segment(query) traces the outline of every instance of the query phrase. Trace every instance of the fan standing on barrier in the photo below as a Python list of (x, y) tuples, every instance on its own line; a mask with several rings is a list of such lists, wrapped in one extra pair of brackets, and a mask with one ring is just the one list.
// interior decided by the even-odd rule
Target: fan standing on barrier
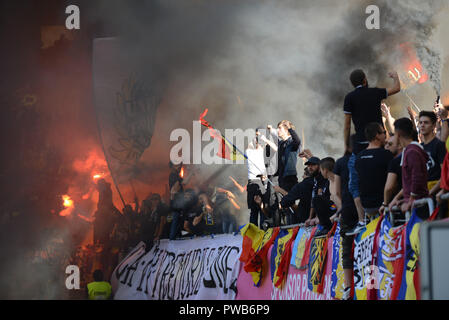
[(301, 140), (296, 132), (294, 127), (290, 121), (286, 120), (282, 120), (278, 125), (277, 132), (279, 139), (278, 146), (278, 163), (277, 161), (278, 168), (275, 176), (278, 176), (278, 183), (281, 188), (289, 192), (293, 186), (298, 183), (296, 167), (299, 152), (301, 144)]
[(345, 155), (341, 158), (337, 160), (334, 168), (335, 190), (336, 194), (341, 198), (340, 223), (340, 233), (342, 240), (342, 263), (344, 274), (344, 283), (343, 300), (349, 300), (353, 278), (353, 263), (354, 263), (352, 251), (354, 236), (348, 236), (346, 233), (353, 229), (357, 225), (358, 221), (357, 209), (356, 208), (351, 194), (348, 189), (349, 175), (348, 163), (352, 153), (352, 146), (356, 136), (352, 134), (351, 139), (350, 149), (346, 151)]
[(258, 134), (249, 145), (245, 152), (248, 159), (247, 163), (248, 169), (247, 199), (247, 204), (250, 211), (250, 217), (249, 222), (261, 228), (265, 219), (265, 216), (259, 205), (254, 199), (257, 196), (263, 197), (266, 192), (266, 186), (261, 177), (267, 176), (264, 158), (264, 146), (260, 143)]
[(354, 124), (356, 136), (354, 145), (352, 149), (353, 153), (348, 163), (350, 177), (349, 184), (349, 189), (353, 197), (358, 212), (359, 222), (364, 224), (364, 214), (361, 202), (358, 184), (358, 177), (355, 168), (355, 163), (356, 155), (368, 147), (368, 143), (364, 134), (366, 126), (372, 122), (376, 122), (383, 126), (381, 104), (384, 99), (401, 91), (401, 85), (397, 72), (389, 73), (389, 77), (394, 80), (393, 86), (389, 88), (369, 88), (367, 78), (363, 70), (354, 70), (350, 76), (350, 80), (355, 90), (346, 95), (344, 102), (344, 111), (345, 115), (344, 130), (344, 135), (345, 149), (347, 152), (350, 148), (351, 120)]

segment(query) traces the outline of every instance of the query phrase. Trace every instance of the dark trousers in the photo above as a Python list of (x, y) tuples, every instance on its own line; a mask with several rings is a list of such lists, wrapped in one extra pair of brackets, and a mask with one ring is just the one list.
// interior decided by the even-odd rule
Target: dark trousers
[(343, 269), (353, 269), (354, 258), (353, 257), (353, 242), (355, 237), (354, 235), (350, 236), (347, 236), (346, 233), (352, 230), (357, 224), (357, 222), (349, 224), (350, 225), (346, 224), (344, 220), (340, 221), (340, 236), (342, 240), (341, 246), (342, 254), (342, 263)]
[(170, 228), (169, 239), (171, 240), (175, 240), (176, 238), (177, 237), (181, 235), (181, 230), (184, 223), (181, 213), (177, 211), (173, 211), (173, 219)]
[(312, 201), (313, 206), (319, 220), (319, 224), (323, 226), (324, 228), (329, 229), (332, 227), (332, 223), (330, 220), (330, 218), (332, 214), (331, 207), (331, 201), (321, 196), (316, 196)]
[(262, 211), (260, 209), (258, 210), (251, 210), (250, 215), (250, 223), (251, 223), (259, 227), (260, 228), (262, 228), (262, 226), (265, 220), (265, 217)]

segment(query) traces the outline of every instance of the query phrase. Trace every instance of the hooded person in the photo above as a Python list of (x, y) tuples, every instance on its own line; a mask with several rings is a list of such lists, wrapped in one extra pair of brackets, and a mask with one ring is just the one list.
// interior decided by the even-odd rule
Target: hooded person
[[(402, 168), (403, 199), (402, 201), (401, 210), (404, 212), (410, 211), (415, 200), (418, 200), (429, 196), (428, 187), (427, 183), (428, 179), (427, 163), (429, 158), (422, 145), (415, 141), (416, 135), (412, 121), (407, 118), (402, 118), (395, 121), (395, 135), (403, 147), (403, 155), (401, 164)], [(422, 219), (427, 219), (429, 215), (427, 211), (423, 210), (418, 210), (417, 214)]]

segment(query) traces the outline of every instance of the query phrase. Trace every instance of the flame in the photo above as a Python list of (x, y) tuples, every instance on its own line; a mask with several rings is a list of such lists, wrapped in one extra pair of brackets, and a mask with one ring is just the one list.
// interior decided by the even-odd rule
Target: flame
[(68, 195), (63, 195), (62, 198), (63, 202), (63, 206), (66, 208), (60, 212), (59, 215), (64, 217), (70, 215), (74, 209), (74, 203), (70, 196)]
[(94, 176), (92, 177), (94, 181), (98, 180), (98, 179), (102, 178), (102, 175), (100, 174), (94, 174), (96, 175), (92, 175)]
[(65, 195), (62, 196), (63, 202), (63, 206), (67, 208), (73, 206), (73, 200), (69, 197), (71, 196)]
[(179, 177), (180, 176), (182, 178), (184, 178), (184, 168), (182, 167), (180, 171)]
[(402, 62), (403, 70), (406, 70), (402, 74), (401, 80), (401, 84), (405, 90), (406, 89), (409, 88), (416, 84), (422, 84), (428, 81), (429, 77), (417, 56), (416, 51), (411, 43), (404, 43), (399, 46), (402, 56)]

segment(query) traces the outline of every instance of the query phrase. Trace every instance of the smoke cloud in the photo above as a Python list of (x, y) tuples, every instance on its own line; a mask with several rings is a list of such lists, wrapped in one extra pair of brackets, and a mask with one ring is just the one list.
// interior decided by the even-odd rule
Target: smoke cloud
[[(396, 0), (362, 1), (358, 0), (344, 1), (324, 0), (315, 1), (275, 0), (224, 1), (212, 0), (163, 0), (141, 1), (100, 0), (96, 1), (78, 1), (83, 19), (81, 26), (102, 27), (94, 33), (99, 37), (117, 37), (123, 40), (127, 57), (161, 98), (153, 137), (136, 170), (135, 189), (141, 199), (151, 191), (163, 193), (168, 182), (168, 165), (170, 149), (176, 142), (169, 142), (170, 132), (182, 127), (192, 132), (192, 123), (206, 107), (210, 110), (206, 119), (219, 130), (239, 128), (258, 128), (287, 119), (293, 122), (301, 138), (304, 131), (305, 146), (319, 157), (332, 156), (338, 159), (343, 153), (343, 101), (345, 94), (352, 90), (348, 77), (352, 70), (362, 68), (367, 74), (370, 86), (388, 87), (392, 82), (386, 74), (390, 71), (404, 72), (399, 47), (406, 42), (411, 45), (429, 76), (429, 82), (408, 88), (407, 92), (422, 109), (430, 110), (438, 93), (449, 99), (447, 57), (449, 46), (445, 38), (449, 29), (447, 4), (441, 1)], [(42, 148), (48, 161), (51, 148), (57, 148), (67, 168), (62, 171), (68, 176), (61, 184), (40, 180), (30, 182), (25, 173), (4, 197), (9, 203), (3, 207), (2, 226), (2, 243), (11, 243), (6, 253), (10, 258), (2, 267), (0, 282), (4, 288), (1, 297), (8, 298), (45, 296), (49, 298), (60, 297), (59, 284), (52, 293), (41, 293), (35, 288), (52, 277), (53, 267), (43, 267), (42, 276), (30, 287), (14, 287), (9, 278), (12, 272), (20, 283), (32, 281), (24, 276), (32, 266), (28, 255), (53, 246), (60, 238), (70, 248), (72, 230), (68, 227), (70, 221), (62, 223), (44, 216), (20, 215), (14, 218), (16, 204), (22, 200), (23, 193), (15, 192), (16, 185), (22, 184), (34, 190), (48, 186), (47, 194), (72, 192), (90, 196), (85, 211), (92, 211), (95, 194), (87, 185), (92, 183), (91, 166), (83, 172), (83, 166), (73, 165), (79, 161), (86, 165), (92, 152), (98, 160), (101, 154), (91, 102), (91, 86), (89, 46), (67, 46), (65, 59), (57, 60), (51, 55), (46, 59), (29, 58), (28, 45), (16, 43), (11, 31), (8, 41), (26, 62), (20, 84), (38, 83), (45, 96), (39, 96), (36, 106), (45, 125), (33, 126), (33, 119), (16, 121), (19, 129), (33, 128), (33, 134), (18, 135), (22, 141), (41, 141), (40, 135), (48, 138), (45, 146), (22, 143), (21, 149)], [(200, 181), (221, 170), (216, 181), (209, 183), (227, 187), (233, 185), (228, 176), (233, 176), (241, 185), (246, 184), (246, 166), (202, 165)], [(365, 8), (372, 3), (380, 7), (380, 30), (367, 30)], [(388, 100), (396, 117), (407, 115), (405, 108), (410, 102), (402, 93)], [(9, 18), (11, 22), (23, 12), (32, 17), (33, 7), (28, 5), (25, 12), (17, 3)], [(60, 228), (62, 234), (40, 235), (43, 225)], [(127, 202), (133, 201), (133, 191), (129, 183), (121, 189)], [(14, 68), (24, 67), (17, 63), (4, 70), (18, 83)], [(26, 241), (8, 241), (13, 233), (28, 235)], [(32, 30), (33, 42), (39, 42), (40, 30)], [(77, 72), (86, 73), (83, 77), (64, 77), (65, 72), (75, 76)], [(38, 62), (44, 67), (37, 73), (31, 67)], [(240, 223), (248, 221), (248, 216), (243, 209)], [(8, 168), (14, 167), (14, 160), (6, 158)], [(34, 173), (50, 169), (38, 167), (36, 161)], [(11, 124), (4, 127), (5, 135), (12, 131)], [(304, 166), (298, 161), (298, 176)], [(14, 88), (5, 85), (4, 92)], [(240, 204), (246, 209), (244, 197)], [(12, 221), (19, 226), (11, 229)], [(24, 33), (22, 26), (18, 30)]]
[[(349, 80), (349, 73), (356, 68), (364, 68), (372, 86), (387, 86), (391, 84), (386, 73), (400, 68), (399, 45), (411, 42), (428, 74), (434, 91), (441, 92), (442, 53), (431, 37), (436, 27), (435, 16), (443, 6), (442, 1), (347, 1), (336, 6), (334, 1), (322, 0), (312, 4), (300, 1), (225, 1), (148, 1), (138, 5), (116, 1), (101, 2), (96, 10), (102, 16), (90, 18), (102, 20), (108, 31), (124, 39), (130, 59), (137, 61), (142, 72), (158, 86), (163, 97), (159, 112), (155, 135), (147, 154), (147, 160), (153, 150), (169, 150), (168, 133), (177, 128), (191, 129), (191, 121), (196, 120), (205, 107), (209, 108), (208, 120), (220, 130), (227, 128), (254, 128), (276, 123), (283, 119), (289, 119), (305, 134), (306, 146), (319, 156), (340, 156), (343, 150), (342, 133), (342, 106), (344, 95), (352, 89)], [(367, 30), (365, 8), (371, 4), (379, 5), (381, 15), (381, 30)], [(390, 99), (394, 112), (399, 104), (410, 103), (403, 96)], [(438, 93), (432, 93), (427, 99), (427, 105), (431, 106)], [(418, 88), (411, 88), (410, 92), (419, 94)], [(244, 168), (238, 171), (244, 176)]]

